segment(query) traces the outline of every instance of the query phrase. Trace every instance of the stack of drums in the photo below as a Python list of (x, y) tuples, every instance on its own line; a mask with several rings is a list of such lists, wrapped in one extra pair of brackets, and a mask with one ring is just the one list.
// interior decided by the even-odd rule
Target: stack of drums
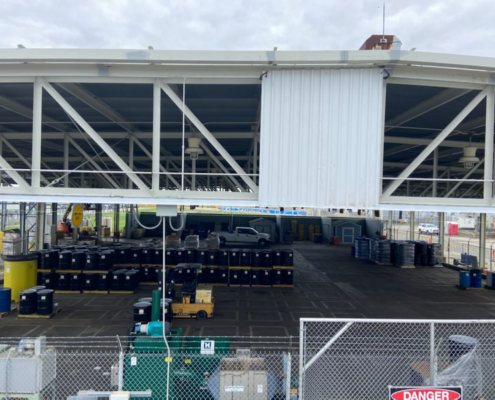
[(428, 243), (423, 241), (418, 241), (414, 242), (415, 246), (414, 261), (414, 265), (419, 266), (427, 266), (428, 264)]
[(427, 249), (427, 262), (428, 266), (434, 267), (432, 266), (442, 265), (443, 257), (443, 252), (442, 245), (438, 243), (433, 243), (435, 244), (428, 244)]
[(380, 264), (390, 264), (391, 262), (391, 245), (390, 241), (389, 241), (380, 240), (375, 242), (375, 261)]
[(358, 237), (355, 241), (355, 254), (356, 258), (363, 259), (369, 259), (370, 257), (370, 239), (366, 238)]
[(415, 245), (414, 243), (407, 243), (401, 242), (397, 244), (397, 248), (395, 260), (395, 265), (399, 267), (414, 267)]

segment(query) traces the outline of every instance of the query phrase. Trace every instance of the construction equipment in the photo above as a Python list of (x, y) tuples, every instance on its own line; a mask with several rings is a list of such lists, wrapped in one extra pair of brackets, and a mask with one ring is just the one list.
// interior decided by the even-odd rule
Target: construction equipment
[(201, 296), (197, 296), (197, 282), (195, 279), (194, 281), (185, 283), (181, 290), (181, 302), (172, 302), (172, 313), (174, 318), (191, 318), (204, 319), (213, 317), (214, 307), (214, 299), (211, 288), (209, 288), (209, 296), (205, 296), (205, 294), (201, 292)]

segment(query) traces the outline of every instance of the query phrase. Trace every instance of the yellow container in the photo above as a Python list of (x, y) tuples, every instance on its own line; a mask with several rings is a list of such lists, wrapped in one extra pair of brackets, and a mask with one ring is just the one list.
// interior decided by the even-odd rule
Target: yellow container
[(5, 261), (4, 266), (4, 287), (11, 288), (11, 299), (16, 302), (19, 302), (20, 298), (20, 292), (30, 288), (37, 284), (37, 272), (38, 254), (29, 254), (31, 255), (9, 256), (4, 256)]
[(212, 295), (213, 289), (211, 286), (207, 286), (200, 289), (198, 288), (196, 291), (196, 295), (195, 302), (198, 303), (211, 303), (212, 301)]

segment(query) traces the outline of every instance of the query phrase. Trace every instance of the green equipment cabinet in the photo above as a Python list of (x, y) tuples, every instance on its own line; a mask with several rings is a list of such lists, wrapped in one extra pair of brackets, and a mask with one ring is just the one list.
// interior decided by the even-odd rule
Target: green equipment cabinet
[[(208, 379), (217, 369), (221, 360), (230, 350), (230, 340), (226, 338), (197, 338), (181, 337), (181, 329), (174, 331), (168, 340), (171, 351), (171, 358), (167, 358), (167, 351), (165, 343), (162, 338), (139, 335), (133, 341), (133, 351), (125, 355), (124, 380), (124, 389), (130, 391), (137, 391), (152, 390), (152, 399), (161, 400), (166, 397), (167, 383), (167, 369), (170, 364), (169, 395), (169, 400), (209, 400), (214, 398), (208, 388)], [(204, 348), (205, 343), (215, 342), (211, 353), (208, 349), (202, 351), (202, 341)]]

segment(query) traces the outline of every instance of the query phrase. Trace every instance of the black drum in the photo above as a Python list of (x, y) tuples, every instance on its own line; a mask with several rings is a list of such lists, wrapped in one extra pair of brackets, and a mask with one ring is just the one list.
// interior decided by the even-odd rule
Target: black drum
[(262, 251), (257, 249), (254, 249), (251, 254), (251, 264), (249, 264), (253, 267), (261, 267), (262, 265)]
[(50, 251), (48, 250), (40, 250), (38, 256), (38, 269), (49, 269), (51, 268), (50, 263)]
[(143, 270), (143, 281), (146, 282), (154, 282), (156, 281), (156, 277), (155, 268), (153, 267), (144, 267)]
[(185, 248), (177, 248), (176, 251), (175, 264), (178, 264), (185, 263), (186, 253), (186, 252)]
[(242, 270), (240, 270), (240, 280), (241, 285), (248, 286), (250, 285), (251, 281), (251, 277), (250, 270), (246, 269)]
[(251, 266), (251, 250), (249, 249), (242, 249), (240, 255), (240, 266), (247, 267)]
[(229, 278), (228, 273), (229, 275), (229, 271), (228, 268), (218, 268), (217, 273), (217, 280), (219, 284), (228, 284)]
[(240, 258), (240, 249), (230, 249), (228, 253), (229, 253), (229, 266), (239, 266)]
[(111, 287), (111, 290), (120, 291), (124, 289), (125, 277), (126, 270), (118, 270), (113, 272)]
[(43, 273), (45, 272), (41, 273), (41, 285), (45, 286), (48, 289), (52, 289), (56, 287), (56, 275), (53, 273)]
[(82, 287), (84, 280), (84, 278), (82, 274), (71, 274), (70, 277), (70, 290), (75, 291), (80, 291)]
[(44, 289), (46, 290), (41, 290), (36, 293), (37, 297), (37, 314), (42, 315), (49, 315), (53, 313), (54, 309), (54, 291), (51, 289)]
[(117, 251), (117, 259), (116, 263), (119, 264), (130, 264), (131, 262), (131, 249), (129, 248), (122, 248), (118, 250)]
[(214, 268), (207, 267), (206, 270), (206, 282), (210, 284), (219, 283), (218, 280), (217, 275), (218, 277), (218, 271), (219, 271), (216, 267)]
[(86, 252), (84, 251), (75, 251), (71, 253), (72, 258), (71, 259), (71, 268), (69, 269), (76, 270), (81, 270), (85, 268), (86, 260)]
[(163, 249), (159, 248), (153, 250), (153, 264), (158, 265), (162, 265), (163, 261)]
[(99, 291), (107, 291), (109, 288), (111, 280), (110, 278), (111, 274), (109, 273), (100, 273), (102, 274), (97, 274), (97, 279), (96, 283), (98, 292)]
[(185, 265), (183, 270), (184, 278), (183, 277), (184, 282), (188, 282), (192, 281), (196, 279), (197, 272), (197, 268), (193, 268), (190, 266)]
[(196, 252), (196, 258), (194, 262), (203, 265), (207, 265), (208, 251), (204, 249), (198, 249)]
[(99, 262), (99, 270), (108, 271), (112, 270), (114, 266), (115, 252), (112, 250), (105, 250), (107, 251), (103, 251), (100, 253)]
[(139, 302), (134, 304), (134, 314), (133, 312), (134, 320), (133, 318), (134, 323), (140, 323), (145, 324), (150, 322), (151, 320), (151, 313), (152, 307), (151, 303), (145, 302)]
[(139, 285), (139, 271), (135, 270), (130, 270), (125, 273), (124, 290), (130, 291), (134, 291)]
[(57, 285), (57, 290), (69, 290), (70, 288), (70, 274), (68, 273), (60, 273), (58, 274)]
[(215, 249), (211, 249), (207, 251), (207, 258), (206, 265), (213, 266), (217, 266), (218, 264), (219, 251)]
[(272, 253), (272, 260), (273, 266), (282, 266), (283, 264), (283, 254), (281, 250), (274, 250)]
[(154, 249), (150, 248), (144, 248), (142, 249), (142, 253), (141, 260), (142, 264), (144, 264), (148, 265), (153, 264), (154, 256)]
[(293, 272), (295, 272), (291, 269), (286, 269), (288, 270), (283, 270), (282, 280), (283, 284), (288, 285), (292, 285), (294, 284), (293, 277)]
[(206, 283), (206, 276), (207, 276), (206, 272), (206, 268), (202, 267), (197, 270), (197, 282), (200, 283)]
[[(172, 319), (172, 308), (171, 310), (172, 299), (170, 298), (165, 298), (166, 309), (165, 310), (165, 321), (171, 323)], [(160, 314), (159, 321), (163, 321), (163, 299), (160, 299)]]
[(85, 274), (84, 277), (84, 290), (87, 291), (95, 291), (97, 286), (97, 282), (98, 274)]
[(218, 266), (228, 266), (229, 264), (229, 251), (220, 249), (219, 251), (218, 249)]
[(282, 251), (283, 261), (283, 266), (293, 266), (294, 264), (293, 255), (293, 251), (289, 249), (286, 249)]
[(29, 289), (31, 289), (37, 291), (44, 290), (48, 288), (45, 286), (40, 285), (38, 286), (34, 286)]
[(251, 270), (251, 284), (252, 286), (256, 285), (260, 285), (260, 277), (261, 271), (257, 270)]
[(196, 249), (186, 249), (185, 252), (185, 262), (188, 263), (195, 263), (196, 255)]
[(282, 285), (283, 283), (283, 271), (279, 269), (276, 269), (272, 271), (273, 284), (276, 285)]
[(272, 251), (270, 250), (263, 250), (261, 255), (262, 259), (262, 267), (272, 267)]
[(272, 284), (272, 270), (267, 270), (269, 269), (260, 271), (260, 275), (261, 275), (260, 279), (261, 285), (267, 286), (271, 286)]
[(177, 267), (173, 270), (172, 279), (173, 283), (178, 284), (183, 284), (184, 282), (184, 271), (182, 267)]
[(24, 315), (32, 314), (36, 312), (37, 306), (37, 291), (33, 289), (28, 289), (20, 292), (19, 314)]
[[(177, 250), (175, 249), (167, 249), (166, 252), (166, 259), (165, 261), (166, 265), (176, 265), (177, 263)], [(159, 264), (163, 263), (162, 262), (162, 259), (161, 258)]]
[(54, 249), (49, 251), (49, 253), (45, 254), (45, 268), (47, 269), (51, 269), (53, 270), (58, 268), (58, 257), (60, 250), (61, 249)]
[(70, 251), (63, 251), (59, 253), (58, 258), (58, 265), (57, 269), (62, 270), (70, 270), (72, 267), (72, 252)]
[(96, 252), (90, 252), (86, 254), (86, 264), (84, 268), (85, 270), (89, 270), (93, 271), (99, 269), (99, 266), (100, 254)]

